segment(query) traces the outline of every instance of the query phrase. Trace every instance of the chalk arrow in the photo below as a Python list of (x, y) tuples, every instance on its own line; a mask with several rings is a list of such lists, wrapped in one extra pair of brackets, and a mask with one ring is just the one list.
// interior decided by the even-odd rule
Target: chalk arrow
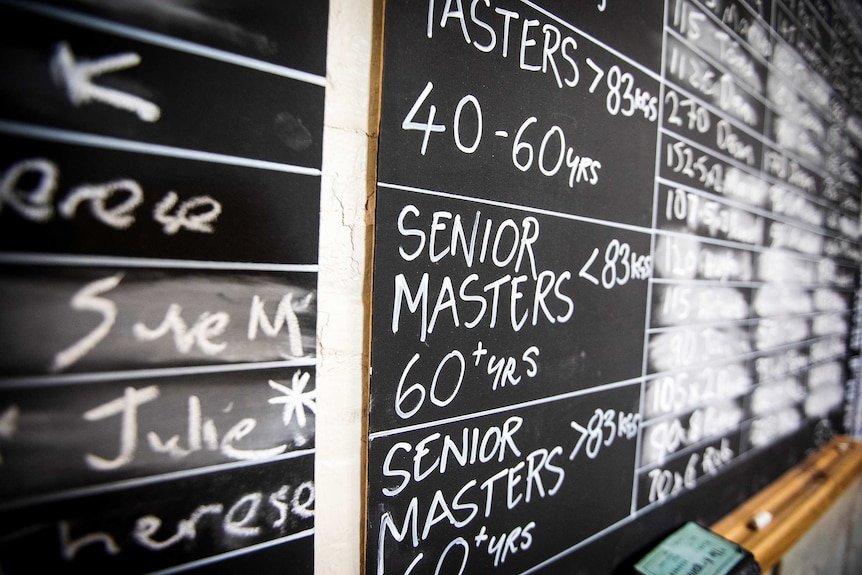
[(51, 69), (56, 81), (64, 85), (69, 99), (76, 106), (95, 102), (99, 102), (134, 113), (143, 121), (154, 122), (160, 118), (160, 108), (152, 102), (122, 91), (97, 85), (92, 81), (98, 76), (135, 67), (141, 62), (140, 56), (134, 52), (123, 53), (92, 60), (77, 60), (67, 42), (60, 42), (51, 61)]

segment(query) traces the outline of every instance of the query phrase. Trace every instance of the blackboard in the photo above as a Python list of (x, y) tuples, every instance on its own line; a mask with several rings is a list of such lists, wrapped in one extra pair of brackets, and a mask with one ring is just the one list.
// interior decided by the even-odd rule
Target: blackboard
[(320, 194), (328, 2), (208, 1), (189, 3), (139, 1), (0, 2), (0, 332), (0, 572), (185, 573), (313, 572), (316, 430), (316, 329)]
[(858, 414), (858, 308), (862, 123), (862, 12), (854, 3), (828, 0), (659, 0), (645, 1), (391, 0), (385, 5), (374, 263), (365, 566), (368, 574), (509, 573), (622, 574), (653, 545), (687, 520), (711, 523), (753, 494), (838, 430), (854, 430)]

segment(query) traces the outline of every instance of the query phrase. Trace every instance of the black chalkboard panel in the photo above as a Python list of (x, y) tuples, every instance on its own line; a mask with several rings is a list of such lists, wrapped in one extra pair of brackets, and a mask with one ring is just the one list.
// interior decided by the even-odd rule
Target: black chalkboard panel
[(7, 573), (233, 573), (314, 572), (317, 265), (328, 2), (236, 3), (211, 0), (190, 4), (142, 1), (26, 2), (11, 0), (0, 5), (0, 295), (0, 572)]
[(67, 13), (69, 19), (85, 19), (88, 14), (108, 22), (129, 24), (139, 29), (165, 35), (169, 39), (193, 42), (198, 45), (224, 51), (223, 58), (243, 56), (260, 61), (290, 68), (296, 71), (321, 76), (325, 75), (326, 46), (320, 39), (320, 31), (326, 29), (328, 12), (314, 3), (301, 2), (275, 3), (264, 0), (249, 0), (240, 7), (229, 0), (216, 0), (181, 6), (137, 0), (130, 1), (106, 0), (96, 3), (82, 0), (46, 3), (73, 10)]
[[(283, 368), (102, 381), (96, 380), (74, 385), (53, 385), (34, 392), (31, 386), (7, 387), (0, 392), (0, 406), (7, 410), (12, 406), (18, 414), (15, 434), (3, 441), (4, 481), (0, 487), (2, 499), (44, 496), (56, 491), (220, 465), (228, 465), (263, 459), (287, 457), (294, 452), (309, 453), (315, 446), (314, 368)], [(110, 411), (106, 406), (123, 401), (126, 411)], [(138, 432), (134, 441), (129, 439), (132, 428)], [(133, 416), (123, 420), (127, 409)]]
[(367, 507), (366, 573), (626, 573), (637, 558), (685, 521), (713, 522), (783, 472), (838, 429), (858, 429), (858, 334), (853, 312), (860, 265), (860, 97), (854, 74), (862, 63), (862, 15), (849, 1), (655, 0), (644, 2), (484, 1), (466, 2), (398, 0), (386, 2), (375, 242)]
[[(640, 371), (641, 333), (649, 263), (643, 255), (649, 251), (649, 239), (628, 231), (585, 224), (574, 229), (563, 219), (461, 201), (410, 194), (380, 186), (377, 214), (380, 221), (401, 222), (402, 234), (396, 226), (380, 227), (375, 266), (398, 270), (396, 275), (376, 285), (376, 309), (384, 309), (392, 321), (376, 323), (373, 354), (394, 357), (404, 351), (404, 333), (418, 335), (419, 346), (404, 365), (375, 365), (375, 376), (387, 381), (404, 381), (400, 394), (395, 386), (384, 388), (372, 397), (371, 433), (407, 424), (411, 425), (468, 414), (478, 401), (489, 409), (639, 377)], [(594, 253), (604, 253), (610, 245), (629, 245), (630, 256), (640, 260), (644, 276), (614, 290), (607, 290), (583, 276), (601, 277), (604, 264)], [(405, 391), (426, 376), (437, 376), (433, 397)], [(595, 305), (585, 306), (580, 303), (588, 298)], [(461, 238), (462, 230), (467, 239), (465, 250)], [(611, 348), (603, 342), (614, 339)]]
[[(627, 517), (630, 510), (629, 494), (634, 469), (619, 470), (617, 460), (633, 458), (636, 446), (638, 389), (632, 387), (592, 394), (587, 402), (578, 397), (465, 420), (435, 426), (433, 433), (423, 429), (373, 438), (369, 466), (383, 471), (369, 483), (372, 490), (402, 501), (402, 505), (386, 506), (384, 514), (372, 513), (369, 519), (369, 538), (376, 543), (377, 555), (369, 560), (393, 570), (405, 570), (414, 559), (412, 541), (421, 541), (423, 547), (445, 549), (453, 540), (452, 555), (459, 558), (466, 552), (461, 541), (469, 541), (472, 569), (486, 572), (498, 568), (522, 571), (531, 566), (535, 552), (549, 557), (567, 549), (573, 539), (583, 539)], [(606, 429), (601, 436), (582, 433), (578, 427), (594, 429), (596, 421), (617, 425), (618, 418), (629, 423), (620, 437)], [(577, 510), (577, 520), (564, 530), (558, 529), (557, 509)], [(602, 496), (577, 486), (602, 484)], [(462, 532), (477, 533), (476, 538), (463, 538)]]
[[(75, 497), (58, 502), (30, 505), (24, 510), (5, 511), (2, 542), (4, 566), (14, 572), (31, 569), (52, 572), (79, 572), (84, 569), (119, 572), (144, 573), (240, 551), (244, 548), (282, 542), (291, 547), (294, 540), (309, 539), (314, 510), (313, 456), (305, 456), (283, 462), (272, 462), (130, 486), (122, 490)], [(298, 566), (311, 571), (307, 545), (299, 543)], [(213, 561), (210, 572), (218, 572), (218, 563)]]
[[(70, 145), (25, 138), (3, 138), (0, 165), (8, 186), (20, 197), (27, 197), (43, 182), (54, 182), (43, 198), (23, 204), (8, 203), (0, 213), (0, 247), (5, 251), (160, 258), (210, 261), (217, 250), (220, 260), (236, 262), (316, 264), (318, 251), (317, 224), (319, 209), (319, 178), (312, 176), (156, 156), (145, 156), (132, 152)], [(100, 211), (102, 206), (126, 206), (107, 216)], [(284, 204), (290, 208), (278, 212), (270, 206)], [(231, 241), (241, 235), (243, 241)]]
[[(0, 373), (9, 374), (53, 373), (286, 360), (307, 359), (315, 355), (315, 275), (266, 272), (152, 270), (148, 269), (12, 267), (6, 266), (0, 285), (3, 301), (16, 303), (2, 308), (3, 324), (12, 328), (1, 337), (7, 353), (0, 362)], [(38, 348), (28, 344), (36, 339), (42, 343)]]
[[(320, 86), (218, 61), (41, 17), (15, 9), (6, 9), (0, 31), (11, 65), (3, 67), (0, 79), (0, 98), (6, 117), (30, 123), (178, 147), (278, 162), (319, 169), (323, 118), (323, 91)], [(93, 76), (91, 81), (140, 99), (126, 109), (97, 100), (76, 104), (68, 98), (75, 72), (83, 63), (103, 60), (119, 54), (136, 54), (140, 64), (121, 67), (120, 71)], [(151, 113), (157, 114), (157, 120), (142, 119), (139, 114), (149, 118)], [(60, 65), (65, 59), (72, 59), (65, 68)]]
[[(571, 65), (573, 54), (581, 54), (605, 74), (620, 61), (602, 48), (575, 39), (571, 32), (548, 23), (562, 47), (554, 66), (542, 64), (541, 49), (534, 49), (524, 65), (531, 71), (520, 75), (518, 43), (523, 27), (514, 23), (506, 58), (502, 56), (505, 27), (499, 30), (496, 51), (490, 53), (466, 44), (459, 25), (439, 29), (435, 18), (433, 38), (420, 43), (422, 61), (437, 62), (445, 70), (443, 78), (433, 78), (413, 64), (420, 54), (413, 50), (390, 50), (386, 55), (389, 67), (407, 71), (398, 91), (387, 90), (385, 76), (381, 107), (392, 112), (381, 117), (381, 145), (422, 159), (414, 163), (386, 154), (379, 155), (379, 181), (491, 199), (638, 225), (649, 225), (650, 196), (629, 193), (652, 178), (654, 170), (655, 124), (658, 114), (658, 81), (636, 68), (632, 81), (642, 93), (639, 108), (630, 103), (630, 119), (614, 131), (589, 120), (606, 112), (606, 90), (592, 92), (577, 88), (589, 81), (587, 70)], [(415, 9), (403, 9), (403, 28), (425, 35), (427, 13)], [(624, 165), (609, 165), (605, 159), (614, 154), (625, 158)], [(533, 35), (542, 36), (540, 24), (530, 24)], [(425, 141), (424, 125), (430, 122), (435, 126)], [(532, 105), (538, 98), (545, 102), (540, 109)], [(413, 123), (411, 128), (401, 129), (404, 122)], [(455, 66), (453, 47), (459, 49)], [(502, 22), (504, 17), (486, 8)], [(485, 44), (485, 36), (472, 42)], [(429, 120), (432, 106), (435, 119)]]

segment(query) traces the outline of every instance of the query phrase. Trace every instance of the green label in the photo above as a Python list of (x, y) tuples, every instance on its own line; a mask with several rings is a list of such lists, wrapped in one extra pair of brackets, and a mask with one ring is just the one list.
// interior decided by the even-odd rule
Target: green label
[(637, 572), (646, 575), (726, 575), (745, 555), (737, 545), (726, 540), (693, 522), (689, 522), (667, 538), (635, 565)]

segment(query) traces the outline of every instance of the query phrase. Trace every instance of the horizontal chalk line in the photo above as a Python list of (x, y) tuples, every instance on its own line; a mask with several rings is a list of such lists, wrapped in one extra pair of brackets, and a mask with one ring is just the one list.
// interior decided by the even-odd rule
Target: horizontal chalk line
[(140, 268), (214, 270), (287, 272), (316, 273), (320, 270), (318, 264), (282, 264), (193, 260), (149, 258), (92, 255), (52, 254), (19, 252), (0, 253), (0, 262), (9, 265), (39, 265), (117, 267)]
[(556, 211), (494, 200), (479, 198), (452, 193), (378, 181), (378, 186), (390, 189), (471, 202), (536, 214), (562, 218), (587, 223), (646, 234), (661, 233), (661, 230), (654, 230), (647, 227), (582, 216)]
[(320, 169), (216, 153), (123, 139), (110, 136), (91, 134), (0, 119), (0, 133), (37, 139), (153, 155), (260, 169), (271, 171), (320, 177)]
[(323, 87), (327, 84), (325, 77), (222, 50), (123, 24), (58, 7), (18, 0), (3, 0), (3, 3), (27, 11), (95, 30), (198, 56), (239, 66)]
[(212, 473), (221, 473), (236, 469), (285, 461), (315, 454), (316, 449), (305, 449), (291, 452), (265, 460), (241, 461), (227, 463), (192, 469), (164, 473), (138, 478), (116, 481), (99, 485), (57, 491), (46, 494), (26, 497), (0, 503), (0, 511), (6, 511), (22, 507), (42, 504), (124, 490), (174, 480), (206, 475)]
[(168, 575), (219, 562), (223, 560), (275, 546), (281, 544), (297, 540), (314, 535), (314, 527), (304, 531), (276, 539), (253, 545), (192, 562), (149, 573), (148, 575)]
[(541, 398), (516, 404), (499, 407), (434, 421), (370, 433), (369, 440), (435, 427), (448, 424), (455, 423), (532, 407), (539, 405), (550, 403), (633, 385), (640, 384), (641, 377), (587, 388), (571, 392)]
[(82, 373), (41, 375), (41, 376), (12, 377), (5, 379), (0, 378), (0, 390), (7, 390), (19, 388), (30, 388), (91, 383), (99, 383), (115, 381), (126, 381), (132, 379), (141, 379), (182, 376), (225, 373), (271, 369), (284, 369), (300, 367), (307, 367), (316, 368), (316, 357), (298, 359), (256, 362), (179, 367), (151, 368), (146, 369)]

